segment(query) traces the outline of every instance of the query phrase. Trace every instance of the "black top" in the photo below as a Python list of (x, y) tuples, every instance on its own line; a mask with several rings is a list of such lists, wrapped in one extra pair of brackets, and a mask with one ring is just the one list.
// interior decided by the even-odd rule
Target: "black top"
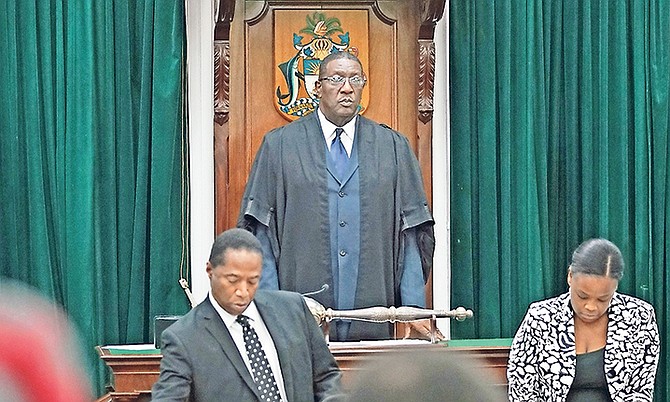
[(604, 353), (605, 349), (604, 347), (595, 351), (577, 355), (575, 377), (567, 397), (567, 402), (612, 402), (607, 385), (604, 369)]

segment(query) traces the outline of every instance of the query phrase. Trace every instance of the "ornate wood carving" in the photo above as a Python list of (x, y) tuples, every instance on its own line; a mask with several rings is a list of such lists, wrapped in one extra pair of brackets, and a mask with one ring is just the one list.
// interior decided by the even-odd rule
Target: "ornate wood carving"
[(215, 14), (216, 19), (214, 36), (214, 40), (224, 40), (228, 41), (230, 38), (230, 25), (234, 17), (235, 5), (235, 0), (216, 0), (216, 5)]
[(422, 19), (422, 23), (419, 29), (419, 36), (418, 40), (419, 48), (419, 62), (418, 91), (418, 119), (425, 124), (432, 120), (433, 112), (434, 83), (435, 73), (435, 57), (434, 30), (437, 23), (444, 13), (445, 0), (430, 0), (422, 2), (423, 8)]
[(432, 119), (433, 111), (434, 80), (435, 74), (435, 46), (433, 40), (419, 40), (419, 66), (418, 89), (418, 117), (421, 122), (426, 124)]
[(229, 86), (230, 72), (230, 43), (227, 41), (214, 41), (214, 119), (217, 124), (222, 125), (228, 121), (230, 105), (230, 90)]
[(247, 0), (245, 3), (245, 19), (249, 25), (254, 25), (265, 17), (271, 6), (281, 6), (287, 8), (293, 7), (306, 9), (311, 8), (341, 8), (345, 9), (370, 7), (375, 14), (380, 20), (389, 25), (397, 21), (395, 13), (395, 9), (392, 5), (393, 2), (376, 0), (324, 0), (320, 1), (308, 0)]
[(423, 7), (422, 22), (419, 33), (419, 39), (428, 39), (432, 40), (434, 37), (434, 30), (435, 26), (442, 16), (444, 12), (445, 0), (426, 0), (421, 2)]
[(216, 20), (214, 36), (214, 121), (221, 126), (228, 121), (230, 105), (230, 93), (229, 89), (230, 69), (230, 25), (234, 16), (235, 0), (219, 0), (216, 5)]

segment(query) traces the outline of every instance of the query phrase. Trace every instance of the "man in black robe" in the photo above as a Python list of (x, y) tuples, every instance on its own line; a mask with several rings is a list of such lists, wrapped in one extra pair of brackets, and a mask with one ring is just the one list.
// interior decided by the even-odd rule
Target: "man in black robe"
[[(237, 224), (255, 233), (264, 246), (264, 265), (260, 288), (276, 288), (304, 293), (328, 287), (313, 297), (326, 307), (342, 310), (375, 306), (425, 306), (424, 286), (430, 273), (434, 249), (433, 220), (422, 183), (418, 162), (403, 134), (358, 115), (358, 107), (366, 78), (359, 60), (346, 51), (330, 54), (322, 62), (315, 90), (320, 102), (316, 112), (266, 134), (258, 152), (247, 183)], [(331, 325), (331, 340), (387, 339), (392, 337), (392, 325), (336, 320)], [(429, 322), (424, 321), (411, 324), (424, 336), (428, 336)]]

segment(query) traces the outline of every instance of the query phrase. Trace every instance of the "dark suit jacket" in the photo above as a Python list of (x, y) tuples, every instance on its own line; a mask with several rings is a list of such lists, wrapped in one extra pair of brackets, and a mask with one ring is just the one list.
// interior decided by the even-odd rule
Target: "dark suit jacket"
[[(258, 390), (225, 324), (207, 298), (162, 333), (162, 358), (160, 376), (152, 391), (152, 401), (259, 401)], [(340, 388), (341, 373), (326, 344), (323, 336), (301, 295), (291, 292), (258, 290), (254, 299), (258, 310), (266, 325), (276, 347), (282, 371), (287, 397), (290, 402), (309, 401), (332, 401), (341, 399)]]

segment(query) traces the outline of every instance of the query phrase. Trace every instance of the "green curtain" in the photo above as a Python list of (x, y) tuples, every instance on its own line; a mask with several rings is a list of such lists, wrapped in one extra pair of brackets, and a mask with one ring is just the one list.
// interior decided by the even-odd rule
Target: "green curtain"
[(188, 278), (187, 145), (185, 115), (185, 31), (184, 4), (180, 1), (79, 1), (55, 0), (47, 1), (0, 1), (0, 184), (0, 233), (1, 275), (28, 283), (65, 308), (80, 334), (84, 359), (97, 395), (101, 394), (108, 372), (94, 350), (95, 345), (137, 343), (153, 343), (153, 317), (158, 314), (181, 314), (188, 310), (188, 302), (179, 285), (180, 272)]
[(454, 338), (512, 337), (530, 302), (566, 292), (566, 272), (572, 251), (586, 238), (607, 237), (620, 247), (628, 265), (618, 290), (649, 300), (655, 307), (662, 339), (662, 356), (657, 381), (657, 400), (668, 400), (670, 379), (667, 372), (670, 293), (667, 252), (670, 248), (670, 117), (668, 99), (670, 92), (670, 0), (532, 1), (453, 0), (449, 2), (451, 159), (452, 304), (473, 307), (475, 319), (451, 326)]

